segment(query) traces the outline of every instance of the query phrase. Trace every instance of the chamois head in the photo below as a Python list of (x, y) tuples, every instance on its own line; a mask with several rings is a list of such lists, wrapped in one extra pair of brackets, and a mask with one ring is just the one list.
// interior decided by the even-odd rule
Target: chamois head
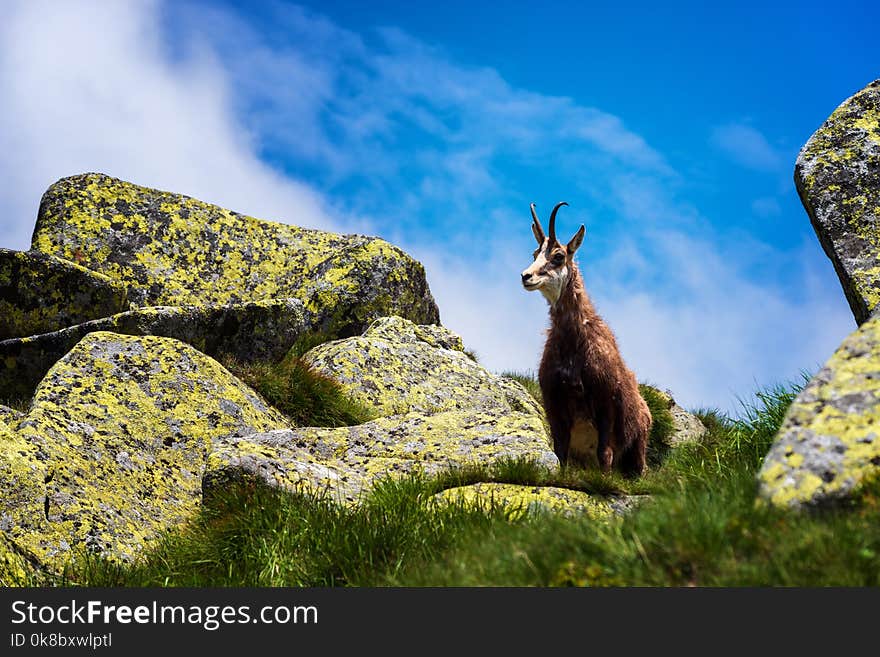
[(540, 290), (551, 305), (555, 305), (571, 275), (573, 256), (582, 243), (585, 231), (583, 224), (567, 244), (563, 245), (556, 239), (555, 224), (556, 215), (560, 207), (569, 204), (560, 201), (552, 210), (549, 221), (549, 235), (545, 235), (536, 213), (534, 202), (530, 206), (533, 219), (531, 228), (539, 247), (533, 253), (534, 262), (522, 274), (522, 285), (528, 291)]

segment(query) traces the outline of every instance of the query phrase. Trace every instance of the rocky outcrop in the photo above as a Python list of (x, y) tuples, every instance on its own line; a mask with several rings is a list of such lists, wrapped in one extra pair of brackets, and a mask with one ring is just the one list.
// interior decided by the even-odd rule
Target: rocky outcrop
[(311, 326), (302, 303), (296, 299), (277, 299), (243, 304), (178, 307), (165, 306), (141, 308), (73, 326), (51, 333), (0, 342), (0, 398), (29, 398), (38, 383), (53, 365), (86, 335), (97, 330), (131, 335), (152, 335), (176, 338), (211, 356), (230, 355), (243, 361), (280, 359), (298, 339), (309, 331)]
[(795, 508), (824, 505), (850, 496), (864, 479), (880, 473), (880, 438), (877, 433), (880, 408), (880, 322), (875, 313), (880, 297), (880, 79), (842, 103), (807, 142), (798, 158), (794, 176), (801, 199), (826, 253), (830, 256), (860, 328), (848, 337), (793, 402), (758, 475), (760, 498), (778, 506)]
[(52, 185), (43, 196), (31, 248), (72, 261), (106, 275), (126, 286), (130, 300), (138, 306), (213, 306), (259, 302), (267, 299), (298, 298), (310, 314), (313, 329), (332, 336), (358, 335), (374, 318), (394, 313), (424, 324), (439, 323), (439, 313), (427, 285), (423, 267), (401, 250), (380, 239), (356, 235), (342, 235), (256, 219), (181, 195), (142, 187), (100, 174), (91, 173), (65, 178)]
[[(383, 416), (358, 426), (331, 428), (305, 427), (242, 440), (224, 441), (210, 460), (209, 471), (221, 473), (220, 480), (229, 476), (230, 464), (246, 463), (250, 471), (263, 473), (262, 480), (287, 488), (338, 486), (337, 498), (351, 502), (378, 478), (415, 472), (435, 473), (448, 468), (473, 464), (489, 464), (503, 459), (526, 458), (552, 468), (559, 463), (549, 444), (541, 409), (518, 383), (489, 373), (464, 354), (460, 337), (442, 327), (419, 325), (398, 317), (377, 319), (363, 335), (320, 345), (302, 356), (317, 371), (336, 380), (357, 401)], [(302, 472), (312, 471), (314, 462), (331, 468), (310, 484), (303, 481)]]
[(880, 302), (880, 80), (876, 80), (842, 103), (812, 136), (800, 152), (795, 169), (795, 182), (802, 201), (825, 252), (832, 261), (857, 322), (864, 323)]
[(849, 496), (866, 477), (880, 475), (880, 348), (880, 316), (871, 319), (846, 339), (831, 358), (794, 401), (759, 473), (760, 495), (777, 506), (798, 507), (822, 505)]
[(436, 503), (450, 503), (487, 511), (501, 507), (508, 518), (519, 519), (531, 513), (540, 512), (550, 512), (573, 516), (585, 516), (597, 520), (607, 520), (615, 514), (624, 512), (630, 505), (625, 498), (617, 498), (557, 487), (545, 486), (531, 486), (505, 483), (483, 482), (470, 485), (447, 489), (431, 498)]
[(85, 337), (51, 369), (36, 391), (31, 408), (9, 440), (4, 440), (2, 491), (5, 510), (2, 529), (17, 546), (38, 557), (43, 564), (59, 564), (76, 552), (85, 550), (119, 560), (130, 560), (162, 531), (190, 517), (200, 503), (202, 477), (213, 441), (284, 427), (285, 419), (211, 358), (176, 340), (152, 336), (136, 337), (97, 331)]
[(338, 381), (353, 398), (385, 415), (413, 412), (434, 413), (455, 409), (512, 412), (543, 417), (542, 409), (520, 384), (508, 378), (493, 375), (465, 354), (460, 337), (445, 328), (437, 326), (419, 326), (401, 317), (388, 317), (375, 321), (363, 335), (326, 343), (309, 351), (303, 358), (315, 370)]
[(128, 308), (125, 288), (104, 275), (89, 270), (72, 262), (37, 252), (22, 252), (0, 249), (0, 340), (51, 332), (71, 325), (122, 312)]

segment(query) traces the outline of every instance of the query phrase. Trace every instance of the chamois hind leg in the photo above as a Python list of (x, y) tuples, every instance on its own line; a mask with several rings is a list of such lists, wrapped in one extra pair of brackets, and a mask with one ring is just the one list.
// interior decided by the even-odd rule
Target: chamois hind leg
[(624, 425), (626, 429), (624, 437), (626, 447), (620, 457), (620, 468), (623, 474), (628, 477), (637, 477), (642, 475), (646, 469), (646, 452), (648, 437), (650, 431), (651, 419), (650, 413), (644, 410), (637, 417), (621, 418), (623, 420), (628, 420)]
[(613, 420), (608, 417), (600, 417), (595, 420), (598, 435), (597, 448), (597, 460), (601, 471), (606, 474), (610, 473), (613, 462), (613, 450), (611, 442), (611, 435), (613, 428)]

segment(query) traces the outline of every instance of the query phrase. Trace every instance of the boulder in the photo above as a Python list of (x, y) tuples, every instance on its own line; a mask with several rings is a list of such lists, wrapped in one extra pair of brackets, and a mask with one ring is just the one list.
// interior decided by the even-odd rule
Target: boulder
[(795, 181), (798, 192), (824, 250), (833, 263), (856, 320), (860, 324), (865, 322), (880, 302), (880, 80), (876, 80), (842, 103), (811, 137), (800, 152), (795, 169)]
[(312, 444), (305, 441), (304, 436), (291, 429), (279, 429), (241, 437), (231, 437), (216, 440), (207, 461), (207, 467), (203, 480), (203, 493), (205, 500), (210, 500), (213, 495), (226, 489), (230, 482), (252, 479), (292, 492), (301, 492), (328, 496), (340, 504), (354, 504), (369, 482), (363, 476), (335, 457), (323, 455), (318, 459)]
[(216, 488), (218, 481), (258, 473), (265, 482), (290, 490), (323, 490), (339, 501), (356, 502), (359, 495), (380, 478), (418, 472), (433, 474), (449, 468), (479, 464), (490, 464), (500, 460), (522, 458), (533, 460), (548, 468), (558, 467), (558, 460), (549, 446), (541, 419), (531, 414), (497, 410), (492, 411), (456, 410), (434, 414), (414, 413), (384, 417), (357, 426), (333, 428), (306, 427), (273, 432), (267, 436), (252, 436), (218, 441), (209, 459), (208, 488)]
[(572, 516), (585, 516), (597, 520), (606, 520), (626, 508), (626, 504), (620, 502), (615, 498), (569, 489), (547, 486), (535, 486), (489, 482), (482, 482), (475, 484), (447, 489), (433, 496), (432, 500), (438, 503), (442, 502), (462, 505), (466, 507), (487, 510), (502, 507), (509, 519), (519, 519), (531, 513), (540, 512), (552, 512)]
[(87, 266), (127, 286), (130, 300), (138, 306), (228, 305), (282, 298), (299, 298), (309, 312), (314, 330), (336, 336), (357, 335), (376, 317), (395, 313), (424, 324), (439, 323), (439, 312), (428, 288), (423, 267), (401, 250), (380, 239), (358, 235), (343, 235), (255, 219), (182, 195), (142, 187), (101, 174), (89, 173), (62, 179), (50, 187), (42, 198), (31, 248)]
[(84, 338), (50, 370), (38, 387), (30, 410), (19, 424), (0, 461), (6, 472), (0, 483), (3, 489), (3, 531), (15, 544), (55, 570), (76, 552), (88, 551), (116, 560), (129, 561), (161, 532), (190, 517), (200, 504), (202, 477), (213, 441), (285, 427), (284, 417), (212, 359), (180, 341), (162, 337), (93, 332)]
[(494, 413), (518, 413), (543, 418), (543, 410), (520, 384), (508, 378), (492, 374), (465, 354), (460, 337), (440, 326), (420, 326), (400, 317), (384, 317), (373, 322), (363, 335), (325, 343), (307, 352), (302, 358), (315, 370), (338, 381), (353, 398), (385, 415), (400, 414), (414, 412), (428, 414), (458, 409)]
[(673, 400), (670, 409), (673, 420), (674, 431), (669, 440), (670, 446), (674, 447), (685, 444), (692, 443), (698, 443), (708, 431), (707, 427), (703, 423), (697, 416), (687, 411)]
[(845, 340), (829, 360), (792, 403), (758, 475), (760, 496), (779, 507), (800, 507), (821, 505), (848, 497), (865, 478), (880, 475), (880, 317), (873, 317)]
[(220, 306), (150, 307), (140, 308), (44, 334), (0, 342), (0, 398), (30, 398), (35, 387), (56, 361), (71, 349), (87, 334), (98, 330), (131, 335), (152, 335), (176, 338), (211, 356), (227, 354), (244, 361), (259, 360), (278, 360), (287, 352), (297, 339), (309, 331), (310, 327), (302, 302), (296, 299), (272, 299), (263, 301)]
[(50, 332), (75, 324), (121, 312), (128, 309), (128, 305), (125, 288), (105, 275), (91, 271), (72, 262), (34, 251), (22, 252), (0, 249), (0, 340)]

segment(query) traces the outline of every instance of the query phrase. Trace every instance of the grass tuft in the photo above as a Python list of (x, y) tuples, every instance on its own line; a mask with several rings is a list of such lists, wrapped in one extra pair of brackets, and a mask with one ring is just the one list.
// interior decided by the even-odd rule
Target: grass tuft
[(315, 371), (292, 350), (282, 361), (276, 363), (263, 361), (246, 363), (227, 356), (221, 358), (221, 363), (237, 377), (261, 394), (270, 404), (289, 418), (294, 426), (310, 426), (333, 427), (358, 425), (376, 418), (376, 412), (350, 398), (336, 381)]

